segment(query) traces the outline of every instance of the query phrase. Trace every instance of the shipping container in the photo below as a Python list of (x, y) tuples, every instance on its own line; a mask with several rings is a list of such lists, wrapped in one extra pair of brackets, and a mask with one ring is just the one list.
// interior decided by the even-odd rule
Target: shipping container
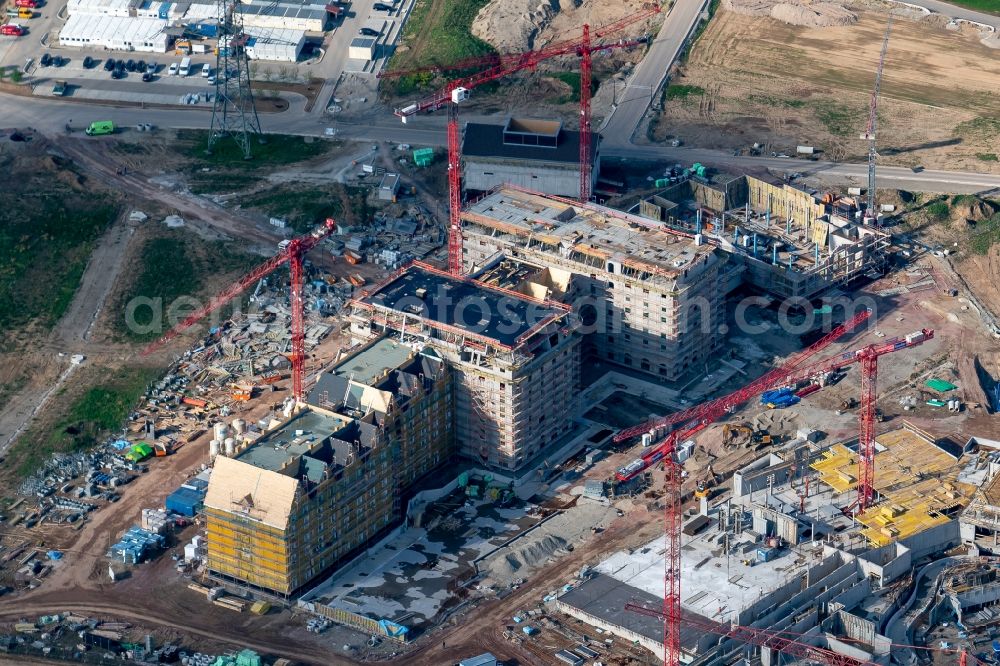
[(847, 191), (849, 195), (858, 196), (860, 196), (862, 192), (862, 188), (858, 187), (849, 187)]
[(166, 497), (165, 506), (169, 512), (188, 517), (192, 517), (201, 511), (204, 500), (204, 494), (203, 492), (181, 487)]
[(208, 401), (204, 399), (189, 396), (186, 396), (182, 399), (182, 403), (187, 405), (204, 408), (208, 406)]
[(813, 146), (808, 146), (798, 145), (796, 151), (799, 154), (807, 154), (809, 155), (814, 154), (815, 150)]

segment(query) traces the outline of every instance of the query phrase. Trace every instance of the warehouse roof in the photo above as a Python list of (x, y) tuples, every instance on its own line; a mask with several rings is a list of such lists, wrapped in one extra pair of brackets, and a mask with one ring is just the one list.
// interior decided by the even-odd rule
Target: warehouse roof
[(494, 340), (510, 348), (524, 342), (518, 339), (530, 331), (558, 318), (564, 311), (554, 304), (538, 301), (513, 292), (492, 288), (474, 280), (455, 277), (417, 265), (413, 265), (388, 284), (361, 301), (456, 328)]
[[(639, 634), (655, 641), (663, 641), (663, 622), (658, 618), (644, 615), (625, 609), (626, 604), (631, 603), (658, 610), (663, 609), (663, 600), (643, 590), (624, 583), (604, 574), (597, 574), (559, 597), (558, 601), (590, 615), (601, 619), (610, 624)], [(682, 623), (680, 635), (682, 649), (693, 650), (704, 631)], [(706, 622), (712, 621), (685, 608), (685, 615)]]
[[(579, 164), (579, 132), (562, 128), (552, 121), (541, 121), (509, 119), (504, 125), (466, 122), (462, 148), (463, 157), (488, 157), (573, 164)], [(592, 132), (592, 158), (596, 158), (600, 134)]]

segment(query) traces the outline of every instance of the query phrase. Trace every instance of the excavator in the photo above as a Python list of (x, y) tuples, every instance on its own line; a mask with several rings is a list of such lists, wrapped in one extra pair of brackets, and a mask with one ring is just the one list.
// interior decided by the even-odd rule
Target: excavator
[(758, 430), (744, 424), (732, 424), (726, 423), (723, 429), (723, 442), (726, 447), (734, 447), (744, 440), (749, 444), (764, 446), (768, 445), (772, 443), (772, 436), (765, 430)]

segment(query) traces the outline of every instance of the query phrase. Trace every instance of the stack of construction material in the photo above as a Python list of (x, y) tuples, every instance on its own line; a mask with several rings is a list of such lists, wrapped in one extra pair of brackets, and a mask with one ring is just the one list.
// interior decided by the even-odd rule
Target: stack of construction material
[(141, 528), (150, 532), (161, 535), (168, 531), (173, 525), (173, 521), (168, 516), (167, 512), (162, 509), (151, 509), (147, 508), (142, 510), (140, 524)]

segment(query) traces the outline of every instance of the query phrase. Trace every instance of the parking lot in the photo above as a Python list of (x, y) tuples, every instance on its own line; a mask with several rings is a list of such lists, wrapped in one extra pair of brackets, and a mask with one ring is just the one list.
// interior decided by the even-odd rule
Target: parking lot
[[(207, 63), (215, 74), (216, 56), (212, 53), (191, 55), (193, 74), (186, 77), (169, 75), (169, 66), (183, 58), (171, 49), (167, 54), (108, 50), (102, 47), (83, 48), (58, 44), (58, 35), (67, 19), (65, 0), (49, 0), (36, 10), (32, 19), (11, 19), (28, 30), (22, 37), (0, 36), (0, 65), (18, 67), (31, 83), (35, 96), (51, 97), (56, 81), (66, 81), (64, 97), (128, 103), (167, 104), (210, 104), (214, 92), (208, 78), (203, 78), (197, 69)], [(252, 67), (258, 81), (319, 78), (327, 81), (315, 110), (320, 112), (334, 95), (334, 89), (345, 73), (351, 74), (352, 86), (369, 80), (372, 87), (376, 84), (375, 75), (392, 54), (415, 0), (395, 0), (390, 11), (374, 5), (389, 4), (389, 0), (357, 0), (346, 5), (342, 16), (333, 20), (326, 32), (307, 34), (306, 56), (295, 63), (256, 61)], [(374, 59), (370, 61), (349, 60), (350, 42), (361, 35), (362, 28), (379, 31)], [(142, 72), (123, 70), (119, 76), (103, 68), (108, 58), (158, 63), (157, 71), (144, 81)], [(42, 64), (42, 57), (47, 54), (51, 58), (58, 56), (66, 59), (65, 64)], [(85, 57), (93, 58), (94, 65), (84, 68)], [(360, 99), (374, 100), (374, 94)]]

